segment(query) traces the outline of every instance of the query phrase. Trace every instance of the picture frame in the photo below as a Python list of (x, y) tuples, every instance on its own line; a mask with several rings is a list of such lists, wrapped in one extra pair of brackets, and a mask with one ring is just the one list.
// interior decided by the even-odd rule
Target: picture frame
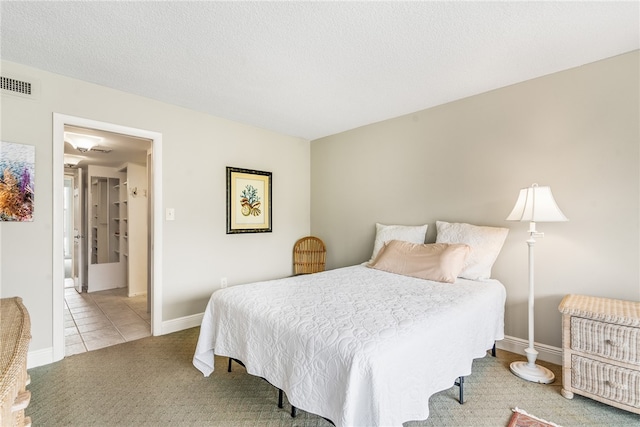
[(268, 172), (234, 167), (226, 167), (227, 221), (227, 234), (272, 232), (272, 173)]
[(34, 208), (35, 158), (35, 146), (23, 144), (0, 141), (0, 222), (32, 222)]

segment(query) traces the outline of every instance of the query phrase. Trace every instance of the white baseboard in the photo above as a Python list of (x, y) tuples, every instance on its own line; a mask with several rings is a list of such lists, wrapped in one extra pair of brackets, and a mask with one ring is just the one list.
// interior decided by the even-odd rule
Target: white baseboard
[[(538, 343), (535, 343), (535, 348), (538, 352), (538, 359), (551, 363), (562, 365), (562, 349), (556, 347)], [(503, 340), (496, 342), (496, 347), (500, 349), (518, 354), (525, 355), (525, 350), (528, 346), (528, 341), (523, 339), (509, 336), (505, 336)]]
[(36, 367), (46, 365), (54, 362), (53, 351), (53, 347), (42, 349), (28, 352), (27, 357), (27, 369), (35, 368)]
[(194, 327), (200, 326), (204, 315), (204, 313), (201, 313), (192, 315), (174, 319), (162, 322), (161, 329), (161, 335), (176, 332)]

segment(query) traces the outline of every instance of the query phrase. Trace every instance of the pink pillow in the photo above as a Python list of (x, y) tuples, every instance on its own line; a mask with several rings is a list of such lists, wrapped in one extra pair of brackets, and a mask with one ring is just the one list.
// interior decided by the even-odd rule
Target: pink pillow
[(392, 240), (385, 243), (370, 267), (376, 269), (389, 272), (429, 280), (450, 283), (454, 283), (458, 275), (462, 270), (465, 264), (465, 260), (470, 251), (470, 247), (465, 244), (450, 244), (446, 243), (424, 244), (418, 244), (396, 240)]

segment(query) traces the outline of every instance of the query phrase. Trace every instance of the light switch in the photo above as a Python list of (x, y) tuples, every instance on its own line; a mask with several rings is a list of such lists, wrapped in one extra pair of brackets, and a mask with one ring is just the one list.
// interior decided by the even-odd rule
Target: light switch
[(167, 208), (166, 211), (166, 219), (167, 221), (171, 221), (175, 220), (175, 209), (173, 208)]

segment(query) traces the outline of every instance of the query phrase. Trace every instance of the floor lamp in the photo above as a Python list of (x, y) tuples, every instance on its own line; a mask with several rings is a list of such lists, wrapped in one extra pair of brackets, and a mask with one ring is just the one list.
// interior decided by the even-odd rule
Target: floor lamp
[(529, 381), (547, 384), (554, 381), (554, 374), (546, 368), (535, 363), (538, 353), (534, 347), (534, 247), (536, 237), (544, 237), (544, 234), (536, 230), (536, 222), (551, 222), (568, 221), (557, 205), (548, 186), (539, 186), (535, 183), (530, 187), (521, 189), (515, 206), (506, 220), (513, 221), (526, 221), (530, 223), (528, 232), (531, 238), (527, 239), (529, 260), (529, 285), (528, 308), (528, 346), (525, 350), (528, 362), (518, 361), (511, 363), (510, 368), (513, 373), (519, 377)]

